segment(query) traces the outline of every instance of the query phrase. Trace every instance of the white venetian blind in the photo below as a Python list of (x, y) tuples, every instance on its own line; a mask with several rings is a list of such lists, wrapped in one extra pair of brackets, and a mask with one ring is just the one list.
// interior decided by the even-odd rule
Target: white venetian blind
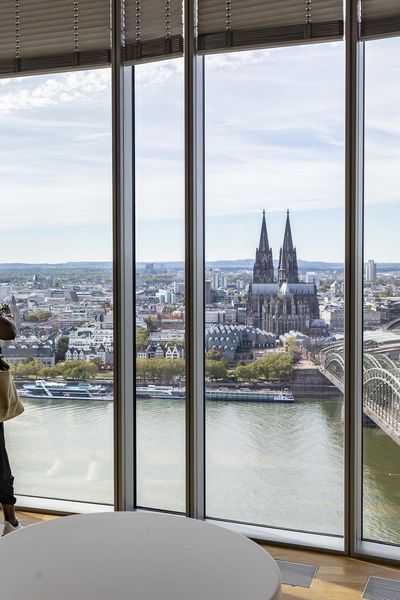
[(67, 68), (110, 63), (111, 15), (110, 0), (0, 0), (0, 74), (19, 72), (29, 72), (54, 68)]
[(366, 39), (400, 35), (400, 0), (362, 0), (361, 5), (361, 37)]
[(200, 52), (214, 51), (238, 47), (255, 47), (299, 43), (311, 40), (340, 39), (343, 35), (343, 0), (199, 0), (198, 25), (198, 48)]
[(140, 61), (177, 55), (183, 52), (183, 5), (182, 0), (125, 0), (125, 25), (124, 54), (125, 62), (135, 63)]

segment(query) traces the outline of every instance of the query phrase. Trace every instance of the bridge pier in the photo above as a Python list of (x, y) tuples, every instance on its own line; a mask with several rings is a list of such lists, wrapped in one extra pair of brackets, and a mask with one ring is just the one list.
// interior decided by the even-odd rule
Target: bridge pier
[(363, 413), (363, 426), (368, 427), (377, 427), (377, 425), (364, 411)]

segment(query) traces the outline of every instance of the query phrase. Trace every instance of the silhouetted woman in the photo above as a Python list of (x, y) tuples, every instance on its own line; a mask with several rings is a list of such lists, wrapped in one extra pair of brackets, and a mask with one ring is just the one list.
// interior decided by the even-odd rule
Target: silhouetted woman
[[(0, 421), (0, 501), (4, 515), (4, 523), (3, 536), (22, 527), (15, 516), (15, 507), (16, 499), (14, 496), (14, 489), (13, 485), (14, 479), (11, 470), (5, 445), (4, 428), (4, 423)], [(3, 305), (0, 310), (0, 340), (8, 341), (15, 339), (17, 333), (13, 318), (7, 305)], [(9, 367), (3, 358), (1, 348), (0, 349), (0, 370), (8, 370)]]

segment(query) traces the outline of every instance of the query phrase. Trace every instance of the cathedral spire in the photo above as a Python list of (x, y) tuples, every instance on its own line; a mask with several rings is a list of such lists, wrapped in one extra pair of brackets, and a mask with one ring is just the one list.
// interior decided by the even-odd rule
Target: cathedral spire
[(265, 210), (263, 210), (263, 214), (261, 232), (260, 236), (259, 249), (261, 251), (265, 251), (269, 250), (269, 244), (267, 231), (266, 224), (265, 214)]
[(283, 246), (288, 251), (292, 252), (293, 250), (293, 243), (291, 229), (290, 223), (289, 210), (287, 210), (287, 215), (285, 229), (284, 237)]
[(259, 246), (256, 250), (256, 257), (253, 270), (253, 283), (274, 283), (274, 275), (273, 262), (272, 249), (269, 248), (269, 244), (266, 223), (265, 210), (263, 210), (262, 222), (261, 229)]
[(278, 277), (279, 283), (287, 282), (288, 283), (299, 283), (297, 257), (296, 247), (294, 249), (290, 223), (289, 210), (287, 210), (287, 214), (284, 237), (283, 244), (280, 250), (278, 273)]

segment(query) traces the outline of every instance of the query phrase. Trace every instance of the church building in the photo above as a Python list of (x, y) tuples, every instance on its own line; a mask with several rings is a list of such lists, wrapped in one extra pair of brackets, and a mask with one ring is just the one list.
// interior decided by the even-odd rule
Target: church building
[(265, 215), (263, 210), (261, 232), (259, 246), (256, 250), (256, 256), (253, 271), (253, 281), (249, 288), (247, 308), (247, 320), (248, 324), (270, 332), (278, 336), (293, 330), (299, 331), (308, 335), (312, 335), (314, 328), (319, 322), (319, 307), (315, 283), (300, 283), (299, 281), (296, 249), (293, 245), (289, 214), (287, 210), (286, 223), (283, 244), (280, 250), (278, 270), (275, 277), (272, 250), (269, 245)]

